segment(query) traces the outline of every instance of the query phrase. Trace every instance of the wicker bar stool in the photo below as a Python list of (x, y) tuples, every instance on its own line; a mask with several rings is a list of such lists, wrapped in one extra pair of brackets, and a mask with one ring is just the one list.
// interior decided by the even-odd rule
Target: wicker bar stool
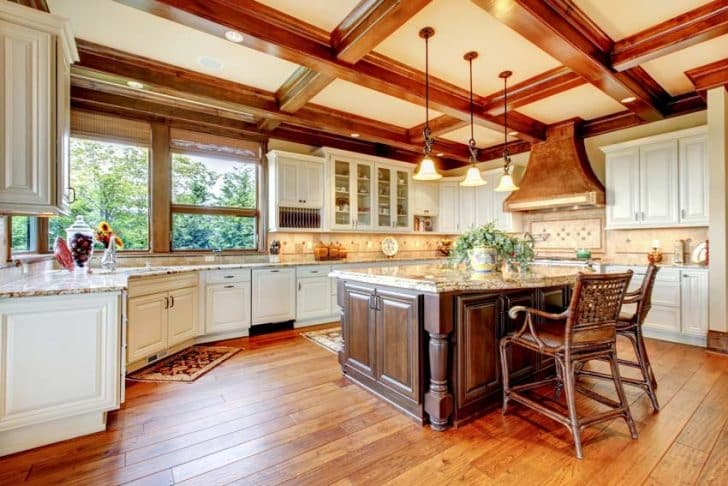
[[(640, 288), (635, 291), (626, 293), (624, 301), (625, 304), (637, 304), (634, 314), (621, 313), (617, 325), (617, 334), (626, 338), (631, 342), (637, 361), (618, 359), (618, 364), (640, 369), (643, 379), (637, 379), (622, 377), (622, 383), (640, 387), (646, 392), (655, 411), (661, 410), (655, 392), (657, 384), (647, 353), (643, 337), (642, 326), (651, 307), (652, 293), (659, 268), (651, 263), (648, 268)], [(595, 371), (582, 369), (578, 371), (579, 375), (611, 380), (611, 375)]]
[[(568, 309), (560, 314), (551, 314), (535, 309), (518, 306), (509, 309), (509, 315), (513, 320), (521, 312), (526, 312), (526, 320), (519, 331), (500, 340), (500, 357), (503, 376), (503, 413), (506, 413), (510, 401), (518, 402), (566, 426), (573, 436), (577, 458), (583, 458), (581, 434), (584, 427), (618, 417), (624, 418), (634, 440), (638, 435), (629, 408), (620, 377), (616, 352), (616, 325), (626, 290), (632, 275), (631, 271), (618, 274), (579, 274)], [(515, 345), (555, 358), (557, 377), (511, 387), (509, 383), (508, 357), (508, 347)], [(576, 384), (576, 368), (580, 363), (604, 357), (610, 362), (613, 380), (619, 400), (618, 402)], [(565, 390), (567, 414), (553, 406), (547, 406), (548, 398), (525, 393), (547, 385), (556, 385), (557, 391), (561, 386)], [(577, 416), (576, 391), (607, 406), (612, 409), (584, 417)]]

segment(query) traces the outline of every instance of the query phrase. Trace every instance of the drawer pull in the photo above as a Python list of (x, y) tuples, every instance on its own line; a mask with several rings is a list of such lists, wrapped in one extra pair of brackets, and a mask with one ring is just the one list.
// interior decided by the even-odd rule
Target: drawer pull
[(226, 285), (223, 287), (227, 289), (231, 288), (235, 288), (235, 286), (233, 285)]
[(269, 271), (272, 273), (277, 273), (281, 270), (274, 269), (274, 270)]
[(320, 272), (317, 270), (313, 270), (310, 272), (315, 274)]
[(223, 277), (226, 279), (230, 279), (236, 277), (233, 275), (227, 275)]

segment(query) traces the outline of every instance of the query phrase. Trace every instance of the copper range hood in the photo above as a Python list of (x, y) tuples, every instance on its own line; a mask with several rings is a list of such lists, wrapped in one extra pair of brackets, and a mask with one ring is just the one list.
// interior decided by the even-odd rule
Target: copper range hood
[(559, 208), (582, 208), (603, 206), (605, 202), (605, 189), (593, 171), (587, 158), (580, 129), (582, 120), (577, 118), (547, 127), (546, 141), (533, 144), (525, 174), (519, 184), (520, 190), (514, 192), (504, 201), (504, 209), (508, 211), (528, 211)]

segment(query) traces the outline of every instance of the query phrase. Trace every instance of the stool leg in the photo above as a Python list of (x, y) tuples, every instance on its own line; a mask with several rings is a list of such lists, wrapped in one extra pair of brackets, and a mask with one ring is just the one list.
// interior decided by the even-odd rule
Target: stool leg
[(575, 394), (575, 373), (574, 364), (570, 362), (560, 362), (560, 358), (556, 358), (556, 364), (562, 366), (564, 382), (564, 388), (569, 416), (569, 425), (574, 441), (576, 456), (579, 460), (583, 458), (583, 454), (581, 436), (581, 428), (579, 425), (576, 411)]
[(507, 352), (507, 347), (510, 343), (509, 338), (502, 338), (499, 347), (500, 353), (500, 357), (502, 376), (503, 392), (502, 415), (506, 415), (510, 397), (509, 374)]
[(654, 384), (654, 376), (651, 372), (651, 369), (640, 331), (636, 329), (634, 336), (629, 338), (633, 343), (642, 375), (646, 386), (648, 396), (655, 411), (661, 410), (655, 393)]
[(658, 385), (652, 369), (651, 364), (649, 359), (644, 341), (641, 327), (636, 328), (636, 336), (638, 344), (642, 352), (646, 368), (649, 374), (649, 379), (653, 389), (656, 389)]
[(633, 420), (622, 382), (617, 361), (616, 346), (613, 345), (609, 358), (610, 364), (615, 386), (619, 399), (622, 414), (627, 424), (633, 439), (637, 439), (638, 435), (635, 424)]
[(564, 371), (560, 365), (558, 360), (554, 359), (554, 364), (557, 377), (557, 382), (555, 386), (553, 395), (554, 399), (558, 400), (564, 387)]

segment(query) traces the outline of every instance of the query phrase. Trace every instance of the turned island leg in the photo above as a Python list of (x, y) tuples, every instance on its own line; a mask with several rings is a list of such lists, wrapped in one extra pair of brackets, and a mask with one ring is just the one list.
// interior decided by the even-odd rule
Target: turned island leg
[(432, 428), (439, 431), (445, 430), (448, 426), (453, 409), (453, 397), (448, 380), (449, 346), (449, 336), (452, 331), (452, 296), (445, 294), (438, 294), (434, 295), (426, 294), (424, 309), (424, 326), (430, 337), (428, 354), (430, 367), (430, 377), (428, 390), (425, 394), (425, 410), (428, 414)]

